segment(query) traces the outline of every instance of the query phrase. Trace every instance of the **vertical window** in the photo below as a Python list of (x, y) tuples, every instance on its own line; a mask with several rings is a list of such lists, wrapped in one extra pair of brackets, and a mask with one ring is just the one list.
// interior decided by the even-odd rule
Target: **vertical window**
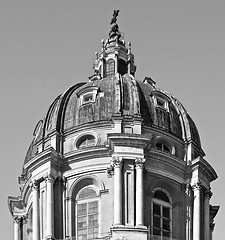
[(119, 61), (118, 72), (122, 75), (126, 74), (127, 72), (127, 65), (125, 61), (121, 59), (119, 59)]
[(96, 191), (91, 187), (87, 187), (85, 188), (84, 188), (78, 193), (76, 209), (76, 230), (77, 240), (96, 239), (98, 238), (99, 224), (99, 202), (98, 200)]
[(163, 237), (167, 237), (171, 237), (172, 222), (171, 209), (171, 203), (169, 199), (169, 198), (165, 192), (157, 190), (154, 194), (152, 202), (152, 234), (155, 235), (160, 236), (163, 238), (160, 239), (164, 239)]
[(115, 73), (115, 61), (113, 59), (109, 59), (106, 64), (106, 77), (111, 76), (113, 76)]

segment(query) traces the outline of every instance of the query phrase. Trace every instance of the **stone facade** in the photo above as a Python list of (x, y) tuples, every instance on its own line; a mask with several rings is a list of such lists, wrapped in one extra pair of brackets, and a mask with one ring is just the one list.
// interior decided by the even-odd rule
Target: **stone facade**
[(135, 79), (136, 66), (134, 62), (134, 56), (131, 51), (131, 44), (126, 45), (119, 30), (117, 22), (118, 11), (115, 11), (111, 23), (111, 29), (108, 40), (102, 42), (101, 51), (97, 53), (94, 65), (94, 73), (87, 83), (81, 83), (74, 85), (57, 98), (51, 105), (44, 119), (39, 121), (34, 131), (34, 138), (28, 150), (19, 179), (21, 193), (20, 197), (8, 197), (9, 208), (14, 220), (14, 240), (71, 239), (114, 239), (165, 240), (169, 239), (186, 240), (211, 240), (214, 226), (213, 220), (220, 207), (210, 205), (211, 189), (210, 185), (217, 177), (216, 172), (204, 158), (204, 153), (201, 147), (200, 138), (195, 124), (183, 106), (175, 97), (163, 90), (156, 88), (155, 83), (151, 78), (146, 77), (143, 82)]

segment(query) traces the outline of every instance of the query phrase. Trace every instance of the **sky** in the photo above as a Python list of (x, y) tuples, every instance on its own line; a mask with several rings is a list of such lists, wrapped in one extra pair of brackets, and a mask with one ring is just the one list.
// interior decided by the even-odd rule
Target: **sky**
[(71, 1), (47, 0), (30, 1), (20, 0), (0, 0), (0, 104), (1, 116), (0, 120), (1, 132), (0, 144), (1, 152), (1, 169), (0, 179), (2, 191), (0, 195), (0, 222), (2, 239), (13, 239), (13, 229), (12, 218), (7, 207), (7, 196), (19, 196), (18, 177), (21, 171), (26, 152), (31, 142), (34, 129), (38, 121), (44, 117), (48, 108), (55, 98), (71, 86), (79, 82), (87, 81), (93, 72), (92, 66), (95, 56), (95, 51), (100, 51), (102, 38), (107, 39), (110, 28), (110, 22), (113, 10), (120, 9), (118, 23), (126, 42), (131, 42), (137, 68), (136, 79), (143, 80), (145, 76), (150, 77), (156, 82), (156, 86), (169, 92), (178, 98), (185, 107), (195, 122), (199, 131), (203, 150), (206, 154), (205, 158), (214, 168), (218, 175), (218, 179), (211, 184), (213, 194), (211, 201), (211, 205), (220, 205), (220, 209), (215, 221), (214, 239), (220, 239), (224, 234), (223, 218), (225, 214), (224, 205), (225, 192), (224, 187), (225, 180), (224, 145), (225, 128), (224, 124), (225, 112), (224, 108), (225, 70), (225, 1), (213, 0), (158, 0), (136, 1), (122, 0), (118, 1), (94, 0), (75, 0)]

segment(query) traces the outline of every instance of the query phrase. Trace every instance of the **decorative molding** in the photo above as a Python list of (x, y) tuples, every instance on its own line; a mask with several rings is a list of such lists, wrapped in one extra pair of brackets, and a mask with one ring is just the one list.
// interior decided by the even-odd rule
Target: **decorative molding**
[(188, 183), (184, 183), (182, 186), (183, 191), (184, 191), (187, 196), (191, 196), (190, 195), (192, 188), (190, 182), (186, 182)]

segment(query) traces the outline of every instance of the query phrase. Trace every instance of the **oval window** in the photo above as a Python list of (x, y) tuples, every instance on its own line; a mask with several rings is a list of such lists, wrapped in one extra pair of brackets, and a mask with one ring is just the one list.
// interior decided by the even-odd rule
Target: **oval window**
[(95, 137), (92, 135), (86, 135), (82, 137), (78, 140), (77, 144), (77, 148), (79, 149), (89, 147), (94, 146), (96, 141), (95, 142)]

